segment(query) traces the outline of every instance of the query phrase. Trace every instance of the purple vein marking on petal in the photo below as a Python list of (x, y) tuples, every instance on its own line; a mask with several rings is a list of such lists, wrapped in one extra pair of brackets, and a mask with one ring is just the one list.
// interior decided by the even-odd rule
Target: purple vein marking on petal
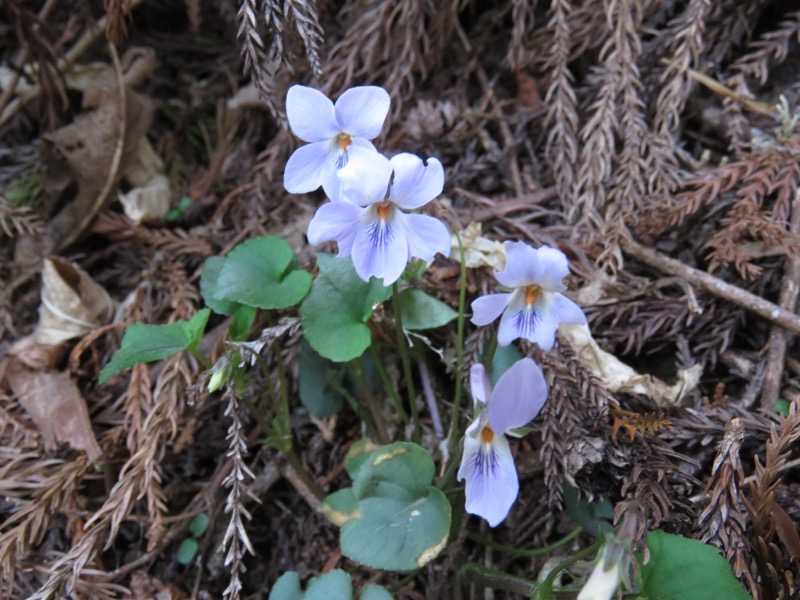
[(528, 339), (532, 336), (538, 321), (540, 321), (540, 316), (538, 312), (534, 310), (532, 305), (529, 305), (517, 312), (514, 316), (514, 325), (520, 337)]

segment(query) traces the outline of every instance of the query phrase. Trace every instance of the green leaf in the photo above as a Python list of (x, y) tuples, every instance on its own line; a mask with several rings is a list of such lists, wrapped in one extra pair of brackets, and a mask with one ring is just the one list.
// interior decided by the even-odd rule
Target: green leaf
[(193, 538), (186, 538), (180, 545), (178, 549), (176, 558), (179, 563), (186, 565), (192, 562), (197, 555), (198, 547), (198, 542)]
[[(403, 571), (414, 570), (423, 566), (443, 550), (447, 542), (451, 517), (451, 508), (446, 496), (431, 483), (436, 470), (429, 453), (415, 444), (401, 442), (380, 448), (368, 455), (356, 472), (351, 499), (342, 489), (328, 506), (339, 506), (341, 514), (348, 516), (341, 528), (340, 539), (342, 553), (350, 559), (372, 568)], [(358, 512), (351, 511), (353, 499), (358, 502)]]
[(241, 304), (234, 314), (228, 329), (228, 333), (231, 341), (238, 342), (246, 341), (248, 335), (256, 316), (257, 309), (249, 306), (242, 306)]
[(363, 588), (359, 598), (362, 600), (392, 600), (391, 594), (383, 587), (376, 584), (369, 584)]
[[(335, 569), (319, 577), (310, 580), (307, 591), (303, 592), (299, 576), (296, 572), (286, 572), (277, 580), (270, 593), (269, 600), (353, 600), (352, 581), (350, 575), (342, 570)], [(362, 591), (360, 600), (391, 600), (391, 595), (381, 586), (374, 584), (368, 584)]]
[(495, 351), (490, 369), (492, 386), (494, 386), (502, 375), (515, 363), (524, 357), (518, 348), (512, 344), (507, 346), (498, 346)]
[(294, 268), (295, 257), (290, 245), (284, 240), (271, 236), (251, 239), (239, 244), (225, 259), (218, 273), (216, 284), (211, 292), (213, 298), (236, 302), (253, 307), (267, 309), (280, 309), (293, 306), (303, 300), (311, 285), (311, 275), (306, 271)]
[(340, 527), (349, 520), (359, 516), (359, 508), (358, 501), (353, 492), (352, 488), (344, 488), (331, 494), (326, 497), (321, 507), (322, 513), (334, 524)]
[(372, 315), (374, 305), (387, 299), (391, 294), (391, 289), (382, 285), (381, 281), (373, 277), (368, 284), (359, 278), (350, 260), (337, 258), (331, 255), (319, 254), (318, 261), (320, 272), (300, 309), (302, 326), (308, 343), (322, 356), (336, 362), (343, 362), (359, 357), (371, 344), (371, 333), (366, 323)]
[(686, 538), (656, 530), (648, 533), (647, 544), (650, 556), (647, 564), (642, 564), (642, 556), (638, 556), (641, 580), (640, 584), (641, 594), (652, 600), (752, 600), (731, 572), (731, 567), (715, 548), (698, 540)]
[(285, 573), (277, 580), (269, 594), (268, 600), (303, 600), (304, 596), (301, 586), (299, 576), (297, 572), (290, 571)]
[(457, 318), (458, 313), (445, 303), (418, 289), (403, 289), (399, 295), (399, 304), (404, 328), (408, 330), (424, 330), (443, 326)]
[(201, 537), (206, 531), (208, 527), (209, 523), (209, 516), (205, 513), (201, 513), (196, 515), (190, 524), (189, 529), (190, 533), (196, 538)]
[(218, 295), (217, 289), (217, 285), (219, 274), (226, 259), (220, 256), (211, 256), (204, 263), (200, 281), (200, 287), (201, 293), (206, 305), (212, 309), (216, 313), (228, 316), (233, 315), (242, 306), (238, 302), (234, 302), (226, 299)]
[(335, 569), (320, 577), (312, 579), (309, 585), (304, 598), (306, 600), (352, 600), (352, 582), (349, 574), (339, 569)]
[(299, 393), (302, 404), (313, 414), (321, 417), (325, 417), (335, 414), (342, 408), (343, 402), (342, 396), (331, 388), (330, 384), (336, 379), (341, 386), (345, 374), (339, 365), (323, 358), (313, 350), (305, 339), (301, 346), (299, 361)]
[(607, 500), (598, 500), (591, 502), (579, 499), (577, 489), (569, 485), (565, 484), (563, 488), (565, 508), (572, 519), (588, 532), (598, 537), (613, 530), (612, 522), (614, 515), (613, 505)]
[(358, 471), (367, 459), (371, 453), (381, 448), (370, 439), (364, 438), (353, 443), (348, 450), (345, 457), (345, 467), (351, 479), (355, 479)]
[(163, 325), (134, 324), (127, 328), (120, 347), (111, 360), (101, 371), (98, 380), (100, 384), (105, 383), (110, 377), (136, 364), (146, 363), (164, 359), (185, 350), (195, 350), (204, 330), (210, 314), (210, 310), (206, 308), (198, 311), (190, 321), (180, 321)]

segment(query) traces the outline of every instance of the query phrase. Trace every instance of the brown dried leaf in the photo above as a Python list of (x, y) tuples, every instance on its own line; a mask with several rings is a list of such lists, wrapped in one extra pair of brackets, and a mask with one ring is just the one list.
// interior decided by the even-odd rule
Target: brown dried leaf
[(27, 368), (20, 361), (14, 360), (9, 364), (6, 377), (21, 406), (26, 410), (41, 432), (46, 450), (55, 450), (60, 443), (66, 443), (75, 450), (84, 450), (91, 461), (98, 459), (102, 451), (94, 435), (85, 401), (80, 391), (67, 373), (51, 371), (34, 371)]

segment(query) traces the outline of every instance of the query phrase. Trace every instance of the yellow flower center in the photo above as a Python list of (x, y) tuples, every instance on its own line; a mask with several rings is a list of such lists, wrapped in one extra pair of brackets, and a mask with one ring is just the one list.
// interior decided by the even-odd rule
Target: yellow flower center
[(493, 430), (489, 426), (485, 426), (481, 432), (481, 438), (484, 443), (489, 443), (493, 440), (494, 434)]
[(350, 144), (352, 143), (350, 135), (345, 133), (341, 133), (337, 135), (337, 139), (340, 150), (345, 151)]
[(385, 221), (388, 217), (392, 207), (392, 203), (387, 201), (376, 204), (376, 209), (378, 218)]
[(535, 302), (538, 297), (541, 288), (537, 285), (529, 285), (524, 288), (525, 302), (529, 306)]

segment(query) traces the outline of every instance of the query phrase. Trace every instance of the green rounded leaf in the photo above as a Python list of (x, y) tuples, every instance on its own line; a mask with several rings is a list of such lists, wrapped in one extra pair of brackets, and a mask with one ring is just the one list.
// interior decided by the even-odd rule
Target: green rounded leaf
[(359, 502), (360, 516), (349, 520), (342, 526), (340, 538), (342, 553), (349, 558), (371, 568), (401, 571), (415, 570), (425, 565), (443, 550), (448, 539), (450, 520), (450, 504), (442, 491), (430, 485), (426, 495), (412, 501), (383, 498), (369, 498)]
[[(335, 503), (347, 517), (341, 529), (340, 541), (343, 555), (371, 568), (405, 571), (417, 569), (427, 563), (444, 549), (448, 538), (451, 516), (450, 504), (442, 491), (431, 485), (435, 468), (429, 452), (414, 444), (401, 442), (382, 447), (368, 455), (356, 472), (351, 498), (343, 494), (328, 505), (333, 507)], [(351, 510), (353, 498), (359, 503), (357, 512)]]
[(322, 356), (336, 362), (343, 362), (359, 357), (371, 344), (371, 333), (366, 323), (372, 315), (374, 305), (387, 299), (391, 294), (391, 289), (382, 285), (381, 281), (373, 277), (368, 284), (359, 278), (350, 260), (337, 258), (331, 255), (319, 254), (318, 259), (320, 273), (300, 308), (302, 326), (308, 343)]
[(362, 600), (392, 600), (391, 594), (383, 587), (376, 584), (369, 584), (363, 588), (359, 598)]
[(640, 585), (642, 594), (652, 600), (753, 600), (732, 573), (730, 565), (715, 548), (698, 540), (686, 538), (656, 530), (648, 533), (647, 544), (650, 556), (647, 564), (642, 564), (642, 559), (639, 555), (641, 580)]
[(197, 555), (198, 547), (198, 542), (193, 538), (186, 538), (181, 544), (178, 549), (176, 558), (179, 563), (186, 565), (192, 562)]
[(368, 498), (387, 498), (411, 501), (425, 495), (435, 474), (435, 467), (429, 453), (418, 445), (405, 442), (398, 442), (381, 448), (373, 452), (359, 468), (353, 486), (355, 496), (360, 500)]
[(219, 271), (212, 294), (215, 298), (264, 309), (279, 309), (293, 306), (303, 300), (311, 285), (311, 276), (307, 271), (294, 269), (295, 256), (290, 246), (285, 240), (271, 236), (251, 239), (240, 244), (226, 257)]
[(285, 573), (277, 580), (269, 594), (268, 600), (303, 600), (304, 594), (302, 590), (299, 576), (297, 572), (290, 571)]
[(307, 589), (304, 600), (352, 600), (353, 596), (352, 591), (352, 582), (349, 574), (339, 569), (335, 569), (320, 577), (312, 579)]
[(333, 493), (327, 496), (321, 506), (321, 512), (334, 524), (340, 527), (350, 519), (355, 518), (359, 516), (359, 506), (358, 501), (353, 492), (352, 488), (344, 488)]
[(112, 376), (136, 364), (146, 363), (164, 359), (185, 350), (195, 349), (201, 338), (210, 314), (210, 310), (206, 308), (198, 311), (190, 321), (180, 321), (163, 325), (134, 324), (127, 328), (119, 349), (108, 364), (101, 370), (98, 380), (100, 384), (104, 383)]
[(209, 516), (205, 513), (201, 513), (196, 515), (190, 524), (189, 529), (190, 533), (196, 538), (201, 537), (206, 531), (208, 527), (209, 523)]
[(459, 313), (446, 304), (419, 289), (405, 289), (399, 293), (400, 309), (403, 326), (406, 330), (424, 330), (443, 326), (457, 318)]
[(331, 389), (330, 384), (334, 379), (339, 381), (340, 386), (345, 374), (339, 365), (323, 358), (313, 350), (305, 340), (301, 346), (299, 361), (299, 394), (302, 404), (313, 414), (321, 417), (325, 417), (335, 414), (342, 408), (343, 402), (342, 396)]
[(493, 387), (502, 375), (515, 363), (524, 357), (521, 351), (512, 344), (507, 346), (498, 346), (492, 358), (491, 370), (491, 381)]
[(204, 264), (200, 280), (200, 291), (206, 305), (212, 309), (216, 313), (228, 316), (234, 314), (242, 306), (237, 302), (231, 301), (219, 296), (217, 290), (217, 285), (219, 274), (225, 262), (225, 257), (217, 256), (213, 256), (208, 258)]

